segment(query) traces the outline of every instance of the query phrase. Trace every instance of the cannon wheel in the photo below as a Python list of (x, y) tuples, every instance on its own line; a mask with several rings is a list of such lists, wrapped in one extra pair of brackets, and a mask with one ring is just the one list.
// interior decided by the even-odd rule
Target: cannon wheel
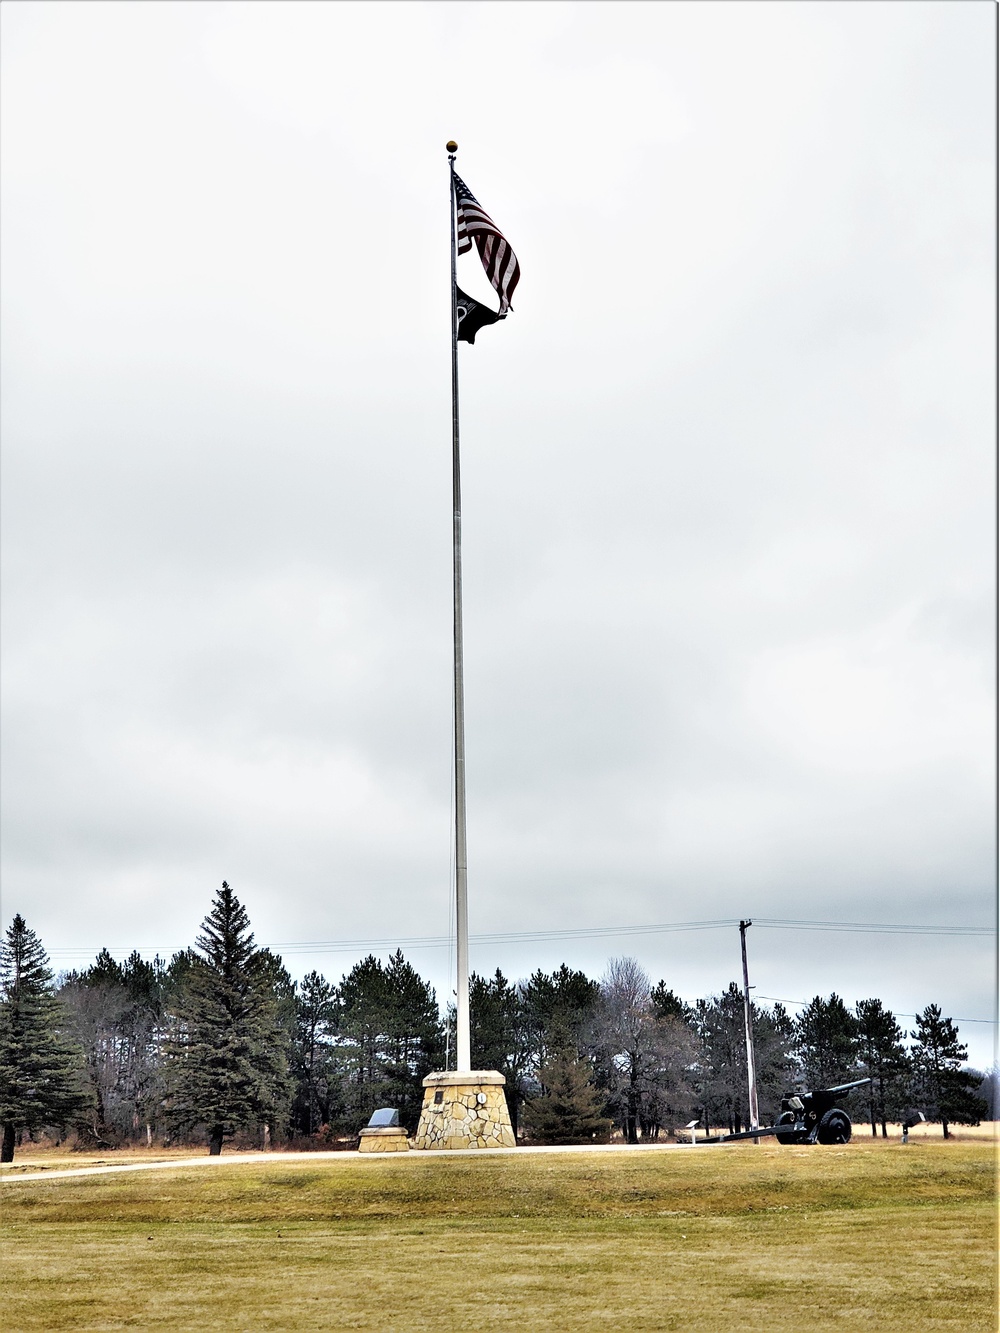
[(847, 1113), (838, 1108), (832, 1108), (825, 1113), (819, 1123), (817, 1137), (819, 1143), (825, 1145), (845, 1144), (850, 1141), (852, 1132), (852, 1123)]
[(775, 1136), (778, 1142), (785, 1145), (795, 1144), (802, 1141), (802, 1136), (800, 1132), (793, 1129), (789, 1131), (782, 1131), (779, 1127), (787, 1125), (794, 1126), (796, 1121), (796, 1117), (793, 1111), (784, 1111), (777, 1117), (775, 1124), (777, 1132)]

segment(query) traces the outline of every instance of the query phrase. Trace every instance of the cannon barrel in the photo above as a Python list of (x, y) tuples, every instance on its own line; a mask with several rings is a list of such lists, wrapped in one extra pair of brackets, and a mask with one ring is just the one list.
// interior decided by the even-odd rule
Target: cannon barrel
[(870, 1077), (867, 1077), (851, 1082), (825, 1089), (818, 1090), (820, 1095), (827, 1094), (831, 1095), (849, 1091), (855, 1088), (868, 1084), (872, 1081)]

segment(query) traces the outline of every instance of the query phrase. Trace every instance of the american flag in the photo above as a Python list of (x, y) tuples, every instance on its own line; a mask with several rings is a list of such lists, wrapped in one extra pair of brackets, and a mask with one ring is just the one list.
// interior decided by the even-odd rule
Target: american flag
[(462, 254), (470, 250), (474, 241), (479, 252), (486, 274), (500, 298), (500, 318), (512, 308), (510, 302), (520, 277), (520, 269), (517, 259), (505, 238), (462, 180), (455, 174), (458, 254)]

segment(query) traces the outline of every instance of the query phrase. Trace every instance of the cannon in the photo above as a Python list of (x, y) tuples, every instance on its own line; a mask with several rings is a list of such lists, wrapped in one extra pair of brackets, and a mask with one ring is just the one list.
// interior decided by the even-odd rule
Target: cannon
[(842, 1095), (871, 1082), (870, 1077), (826, 1089), (804, 1092), (800, 1094), (789, 1093), (782, 1097), (779, 1113), (774, 1124), (714, 1138), (702, 1139), (700, 1143), (719, 1143), (773, 1136), (782, 1144), (846, 1144), (851, 1139), (852, 1123), (850, 1116), (836, 1104)]
[(790, 1144), (820, 1143), (826, 1145), (848, 1143), (851, 1137), (852, 1125), (850, 1115), (835, 1104), (842, 1095), (871, 1082), (869, 1077), (830, 1088), (803, 1093), (799, 1095), (789, 1094), (782, 1097), (780, 1105), (781, 1109), (772, 1130), (779, 1143)]

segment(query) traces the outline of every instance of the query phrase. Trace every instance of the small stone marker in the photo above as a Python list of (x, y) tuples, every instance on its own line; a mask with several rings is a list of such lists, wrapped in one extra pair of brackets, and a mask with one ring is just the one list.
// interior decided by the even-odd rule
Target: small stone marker
[(359, 1153), (406, 1151), (409, 1149), (409, 1141), (404, 1127), (400, 1125), (398, 1109), (393, 1108), (380, 1108), (373, 1113), (368, 1124), (360, 1130)]

